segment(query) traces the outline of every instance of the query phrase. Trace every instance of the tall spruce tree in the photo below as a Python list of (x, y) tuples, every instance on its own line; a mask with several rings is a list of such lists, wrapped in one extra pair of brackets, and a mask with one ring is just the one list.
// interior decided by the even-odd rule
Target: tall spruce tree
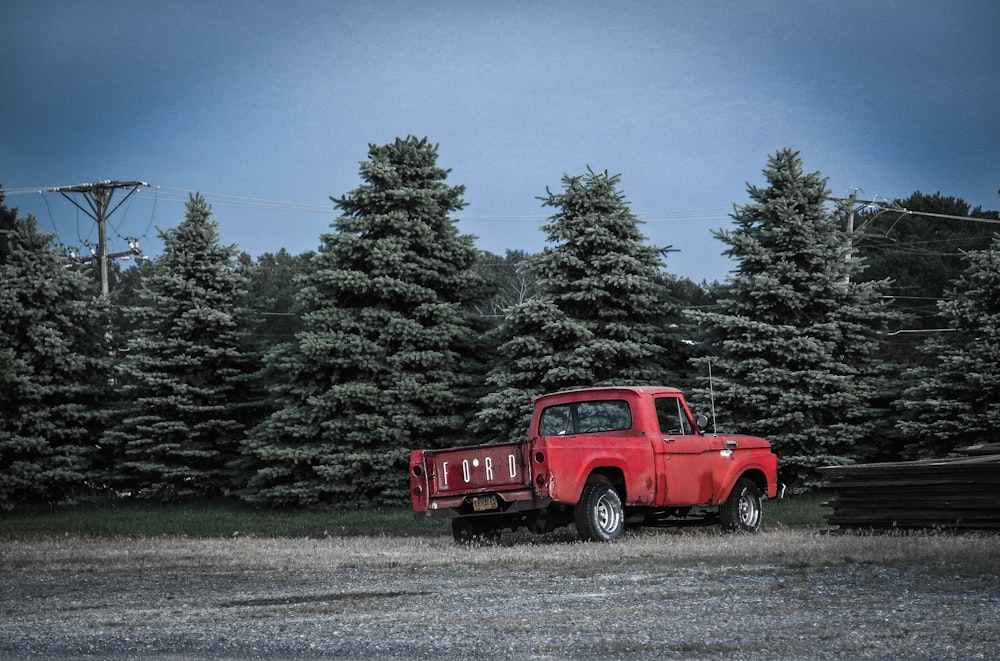
[(134, 312), (137, 322), (119, 365), (119, 401), (113, 425), (103, 437), (117, 457), (108, 480), (118, 488), (147, 498), (176, 499), (224, 493), (234, 486), (233, 462), (238, 458), (247, 418), (247, 384), (257, 363), (244, 344), (246, 282), (235, 261), (236, 247), (219, 245), (218, 224), (210, 219), (212, 210), (202, 195), (193, 193), (187, 203), (184, 221), (174, 228), (161, 232), (165, 247), (152, 272), (142, 279)]
[(959, 447), (982, 443), (997, 442), (997, 430), (1000, 426), (1000, 327), (1000, 235), (995, 235), (988, 249), (968, 252), (965, 256), (966, 270), (938, 304), (940, 315), (947, 321), (950, 332), (930, 336), (920, 348), (931, 364), (915, 368), (910, 373), (916, 384), (905, 392), (900, 404), (906, 415), (898, 424), (907, 442), (907, 456), (914, 458), (944, 456)]
[[(886, 283), (858, 282), (854, 277), (863, 266), (857, 259), (848, 259), (843, 207), (834, 213), (826, 209), (826, 180), (818, 173), (805, 174), (798, 152), (785, 148), (771, 157), (764, 172), (768, 187), (747, 186), (751, 202), (735, 208), (735, 229), (715, 232), (715, 236), (730, 247), (724, 253), (736, 260), (737, 267), (725, 286), (718, 288), (717, 311), (691, 310), (687, 312), (709, 333), (709, 355), (696, 359), (706, 376), (711, 367), (718, 423), (725, 429), (767, 436), (779, 456), (784, 480), (799, 489), (816, 485), (816, 466), (849, 463), (862, 458), (877, 441), (875, 430), (879, 417), (873, 413), (871, 402), (878, 392), (878, 339), (890, 315), (882, 301), (879, 287)], [(704, 388), (694, 391), (696, 401), (707, 403), (710, 395)]]
[(243, 496), (251, 502), (274, 505), (401, 503), (408, 493), (406, 460), (410, 449), (439, 447), (464, 440), (470, 403), (465, 396), (482, 370), (470, 359), (478, 333), (468, 304), (479, 299), (481, 280), (471, 271), (476, 259), (472, 236), (460, 235), (450, 214), (464, 207), (464, 187), (447, 185), (448, 170), (437, 166), (437, 146), (411, 136), (381, 146), (372, 145), (359, 171), (365, 183), (334, 202), (343, 214), (333, 222), (333, 232), (325, 234), (311, 270), (300, 279), (298, 296), (303, 325), (294, 342), (272, 354), (270, 364), (285, 384), (278, 390), (280, 409), (254, 430), (243, 450), (258, 466)]
[(620, 175), (589, 171), (585, 176), (563, 176), (563, 191), (541, 198), (545, 205), (558, 209), (544, 228), (552, 245), (531, 260), (537, 290), (530, 299), (512, 308), (501, 330), (505, 340), (499, 350), (501, 357), (487, 377), (496, 390), (480, 400), (476, 429), (483, 439), (502, 440), (524, 436), (533, 399), (544, 392), (574, 387), (613, 384), (649, 384), (669, 380), (672, 362), (682, 353), (677, 345), (668, 353), (667, 321), (677, 308), (670, 306), (659, 274), (665, 250), (648, 245), (638, 227), (638, 221), (619, 190)]
[(91, 476), (96, 448), (94, 440), (102, 426), (101, 404), (109, 376), (105, 341), (106, 307), (85, 275), (66, 268), (64, 257), (51, 243), (55, 236), (38, 231), (34, 217), (18, 217), (16, 209), (6, 208), (0, 190), (0, 508), (26, 502), (51, 501), (80, 491)]

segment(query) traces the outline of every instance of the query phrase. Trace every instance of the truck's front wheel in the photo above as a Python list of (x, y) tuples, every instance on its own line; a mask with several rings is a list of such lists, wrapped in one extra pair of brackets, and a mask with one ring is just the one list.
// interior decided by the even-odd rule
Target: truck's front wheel
[(624, 525), (623, 506), (620, 496), (609, 483), (595, 482), (586, 485), (575, 509), (575, 521), (579, 536), (585, 541), (597, 541), (608, 542), (616, 540), (622, 535)]
[(751, 479), (741, 478), (737, 482), (725, 503), (720, 506), (719, 510), (721, 527), (725, 532), (746, 532), (755, 533), (759, 530), (762, 518), (761, 491)]

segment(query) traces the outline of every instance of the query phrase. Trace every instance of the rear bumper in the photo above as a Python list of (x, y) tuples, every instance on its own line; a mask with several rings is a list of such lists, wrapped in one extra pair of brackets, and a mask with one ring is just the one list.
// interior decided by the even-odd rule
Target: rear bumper
[[(494, 516), (546, 508), (552, 502), (550, 498), (537, 498), (532, 489), (526, 488), (513, 491), (476, 493), (436, 498), (430, 498), (427, 509), (414, 512), (414, 518), (420, 520), (461, 517), (462, 516)], [(497, 496), (499, 507), (494, 510), (483, 512), (477, 512), (472, 509), (472, 498), (481, 498), (485, 496)]]

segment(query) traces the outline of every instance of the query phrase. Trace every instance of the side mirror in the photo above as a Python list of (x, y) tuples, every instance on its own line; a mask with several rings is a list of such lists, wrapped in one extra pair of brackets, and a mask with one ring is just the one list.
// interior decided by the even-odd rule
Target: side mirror
[(709, 423), (708, 417), (703, 414), (697, 414), (695, 420), (696, 424), (700, 432), (704, 433)]

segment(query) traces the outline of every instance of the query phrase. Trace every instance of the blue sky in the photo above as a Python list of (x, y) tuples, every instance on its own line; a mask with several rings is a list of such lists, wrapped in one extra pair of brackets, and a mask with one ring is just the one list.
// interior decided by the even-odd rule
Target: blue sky
[(358, 166), (369, 146), (413, 134), (439, 144), (439, 164), (452, 170), (449, 182), (467, 187), (459, 225), (483, 250), (542, 250), (547, 209), (536, 198), (559, 187), (562, 174), (581, 174), (589, 168), (622, 174), (621, 186), (651, 243), (680, 249), (668, 257), (667, 270), (699, 281), (723, 279), (732, 268), (710, 230), (730, 226), (732, 205), (747, 203), (746, 184), (760, 184), (768, 156), (786, 146), (800, 151), (807, 170), (823, 172), (833, 195), (891, 199), (939, 191), (987, 209), (1000, 209), (1000, 5), (993, 0), (681, 2), (334, 2), (5, 0), (0, 6), (0, 179), (7, 205), (33, 215), (68, 246), (96, 240), (94, 223), (58, 194), (38, 194), (45, 188), (104, 180), (142, 180), (153, 185), (130, 198), (109, 220), (112, 252), (125, 248), (124, 236), (139, 236), (148, 254), (159, 253), (156, 229), (180, 223), (188, 191), (201, 191), (212, 205), (223, 239), (250, 253), (314, 250), (336, 214), (331, 201), (359, 185)]

